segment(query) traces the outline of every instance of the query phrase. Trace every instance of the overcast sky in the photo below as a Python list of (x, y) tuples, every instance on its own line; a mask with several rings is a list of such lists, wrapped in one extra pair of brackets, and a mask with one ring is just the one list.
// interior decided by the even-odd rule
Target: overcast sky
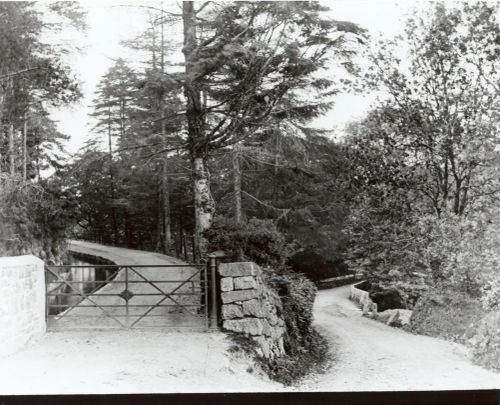
[[(144, 29), (145, 18), (143, 10), (133, 7), (122, 6), (142, 4), (136, 1), (112, 0), (114, 1), (86, 1), (81, 4), (88, 10), (88, 30), (85, 36), (77, 35), (71, 38), (77, 45), (85, 48), (82, 54), (73, 56), (69, 62), (82, 82), (83, 99), (79, 104), (53, 112), (53, 118), (57, 120), (60, 131), (71, 136), (67, 148), (69, 152), (76, 152), (84, 143), (90, 130), (91, 119), (87, 116), (91, 111), (90, 106), (92, 102), (97, 83), (116, 58), (121, 57), (133, 56), (127, 49), (120, 45), (120, 41), (132, 38)], [(332, 18), (354, 22), (367, 29), (373, 37), (381, 36), (390, 38), (402, 32), (405, 18), (417, 8), (429, 7), (429, 1), (399, 0), (326, 0), (321, 3), (330, 6)], [(333, 110), (315, 122), (315, 126), (327, 129), (340, 129), (349, 121), (362, 117), (374, 100), (374, 96), (339, 95)], [(175, 2), (164, 1), (165, 7), (177, 7)], [(160, 2), (150, 2), (157, 7)]]

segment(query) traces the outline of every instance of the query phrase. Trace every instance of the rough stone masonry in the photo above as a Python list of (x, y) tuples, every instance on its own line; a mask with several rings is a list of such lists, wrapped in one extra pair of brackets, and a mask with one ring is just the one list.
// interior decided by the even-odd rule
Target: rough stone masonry
[(259, 266), (252, 262), (241, 262), (239, 263), (224, 263), (219, 265), (219, 273), (221, 277), (221, 292), (223, 328), (230, 331), (243, 334), (251, 338), (256, 342), (258, 354), (266, 358), (272, 358), (285, 354), (283, 339), (286, 329), (284, 321), (281, 316), (282, 310), (281, 301), (277, 293), (267, 286), (262, 277), (262, 271)]

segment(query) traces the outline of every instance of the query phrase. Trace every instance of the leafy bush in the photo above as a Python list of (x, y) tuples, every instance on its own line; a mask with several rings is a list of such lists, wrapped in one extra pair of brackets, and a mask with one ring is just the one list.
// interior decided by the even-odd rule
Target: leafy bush
[(229, 261), (237, 261), (248, 260), (253, 261), (262, 266), (268, 266), (278, 269), (283, 268), (290, 253), (290, 249), (286, 243), (284, 236), (280, 233), (272, 221), (253, 218), (246, 223), (242, 224), (237, 224), (231, 219), (220, 216), (214, 220), (213, 226), (205, 233), (211, 251), (222, 250), (227, 253)]
[(328, 343), (324, 337), (313, 328), (310, 333), (309, 339), (310, 343), (308, 348), (294, 355), (288, 355), (276, 358), (270, 362), (260, 358), (260, 363), (262, 367), (272, 379), (286, 385), (291, 385), (297, 382), (302, 378), (314, 370), (320, 371), (326, 368), (328, 361)]
[(483, 306), (487, 309), (500, 310), (500, 274), (490, 280), (488, 280), (482, 289), (482, 298)]
[(401, 306), (411, 309), (417, 299), (429, 289), (446, 282), (446, 288), (462, 292), (478, 299), (481, 295), (489, 294), (487, 299), (496, 300), (494, 291), (499, 290), (490, 282), (496, 278), (497, 270), (500, 266), (500, 236), (498, 232), (500, 220), (494, 209), (484, 210), (472, 213), (466, 217), (444, 212), (439, 219), (435, 215), (408, 216), (396, 224), (387, 219), (365, 230), (364, 224), (369, 220), (366, 212), (360, 210), (349, 224), (352, 233), (361, 235), (354, 240), (348, 256), (353, 267), (360, 268), (363, 276), (368, 279), (373, 287), (372, 293), (378, 293), (385, 290), (397, 290), (401, 296)]
[(312, 327), (313, 315), (312, 311), (317, 289), (313, 282), (302, 274), (292, 272), (285, 266), (291, 251), (290, 247), (286, 244), (284, 236), (279, 232), (273, 222), (269, 220), (250, 219), (248, 223), (240, 225), (229, 219), (222, 217), (217, 217), (210, 229), (205, 234), (209, 242), (209, 247), (212, 251), (219, 250), (225, 251), (230, 261), (252, 260), (266, 269), (264, 273), (267, 283), (278, 292), (282, 302), (283, 316), (287, 331), (284, 341), (286, 355), (271, 360), (259, 358), (250, 344), (241, 345), (243, 349), (254, 354), (263, 368), (274, 380), (287, 384), (291, 384), (307, 374), (313, 368), (317, 368), (324, 364), (327, 358), (328, 346), (326, 340)]
[(285, 342), (285, 348), (288, 353), (293, 355), (298, 353), (308, 346), (311, 333), (313, 317), (312, 311), (317, 289), (315, 285), (303, 275), (287, 272), (280, 274), (275, 274), (271, 275), (270, 282), (278, 292), (282, 301), (283, 309), (283, 315), (287, 329), (287, 336)]
[(295, 272), (302, 273), (314, 282), (327, 278), (337, 277), (349, 274), (348, 266), (347, 266), (342, 259), (338, 258), (331, 260), (324, 257), (311, 249), (305, 249), (295, 254), (288, 260), (288, 264)]
[(483, 366), (500, 371), (500, 311), (493, 311), (485, 316), (481, 321), (475, 330), (475, 334), (471, 340), (471, 343), (474, 349), (474, 358), (477, 363)]
[(58, 261), (64, 252), (63, 246), (72, 227), (76, 222), (78, 205), (75, 196), (70, 189), (63, 188), (56, 176), (51, 180), (35, 184), (12, 179), (2, 185), (2, 193), (0, 197), (0, 221), (3, 225), (0, 229), (0, 255), (15, 255), (31, 253), (51, 263)]
[(328, 358), (328, 344), (324, 337), (317, 332), (312, 325), (313, 317), (313, 306), (317, 290), (315, 285), (303, 275), (289, 272), (271, 274), (268, 280), (269, 284), (278, 291), (282, 302), (283, 310), (282, 315), (284, 319), (287, 331), (284, 341), (286, 355), (275, 359), (270, 362), (261, 361), (263, 367), (273, 379), (287, 385), (291, 384), (307, 374), (313, 369), (317, 369), (325, 365)]
[(450, 340), (464, 342), (470, 338), (473, 331), (484, 313), (480, 301), (463, 292), (450, 289), (449, 287), (444, 286), (437, 288), (430, 291), (420, 298), (413, 310), (409, 329), (413, 332), (426, 335), (445, 338)]

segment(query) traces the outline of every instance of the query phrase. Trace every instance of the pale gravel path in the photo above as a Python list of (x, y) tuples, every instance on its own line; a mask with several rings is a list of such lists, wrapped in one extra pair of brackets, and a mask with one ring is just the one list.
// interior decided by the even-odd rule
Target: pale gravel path
[(0, 359), (0, 395), (35, 394), (100, 394), (234, 392), (277, 391), (284, 389), (281, 385), (270, 381), (266, 377), (246, 370), (251, 367), (251, 361), (244, 357), (236, 357), (228, 352), (231, 343), (222, 332), (178, 332), (151, 330), (107, 330), (103, 331), (73, 331), (48, 333), (38, 342), (34, 342), (17, 353)]
[(361, 312), (348, 298), (350, 285), (338, 288), (319, 291), (314, 308), (315, 323), (331, 344), (334, 358), (331, 369), (325, 374), (312, 376), (301, 383), (297, 390), (302, 391), (381, 391), (404, 390), (445, 390), (500, 389), (500, 373), (489, 371), (472, 364), (468, 350), (462, 345), (430, 337), (414, 335), (361, 316)]

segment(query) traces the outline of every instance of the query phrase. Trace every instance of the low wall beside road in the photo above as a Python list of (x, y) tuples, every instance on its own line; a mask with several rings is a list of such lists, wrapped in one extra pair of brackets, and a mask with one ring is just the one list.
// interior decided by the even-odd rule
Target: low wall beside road
[(372, 301), (369, 295), (369, 292), (361, 289), (360, 286), (366, 282), (362, 281), (351, 286), (350, 290), (350, 294), (349, 298), (360, 305), (364, 315), (370, 312), (377, 313), (377, 304)]
[(31, 255), (26, 256), (4, 257), (0, 258), (0, 356), (6, 356), (21, 348), (29, 341), (42, 336), (46, 329), (45, 306), (45, 286), (44, 263), (41, 259)]
[(319, 290), (324, 289), (342, 286), (343, 285), (349, 284), (356, 281), (356, 276), (353, 274), (349, 274), (347, 275), (341, 276), (324, 279), (318, 281), (317, 284)]

